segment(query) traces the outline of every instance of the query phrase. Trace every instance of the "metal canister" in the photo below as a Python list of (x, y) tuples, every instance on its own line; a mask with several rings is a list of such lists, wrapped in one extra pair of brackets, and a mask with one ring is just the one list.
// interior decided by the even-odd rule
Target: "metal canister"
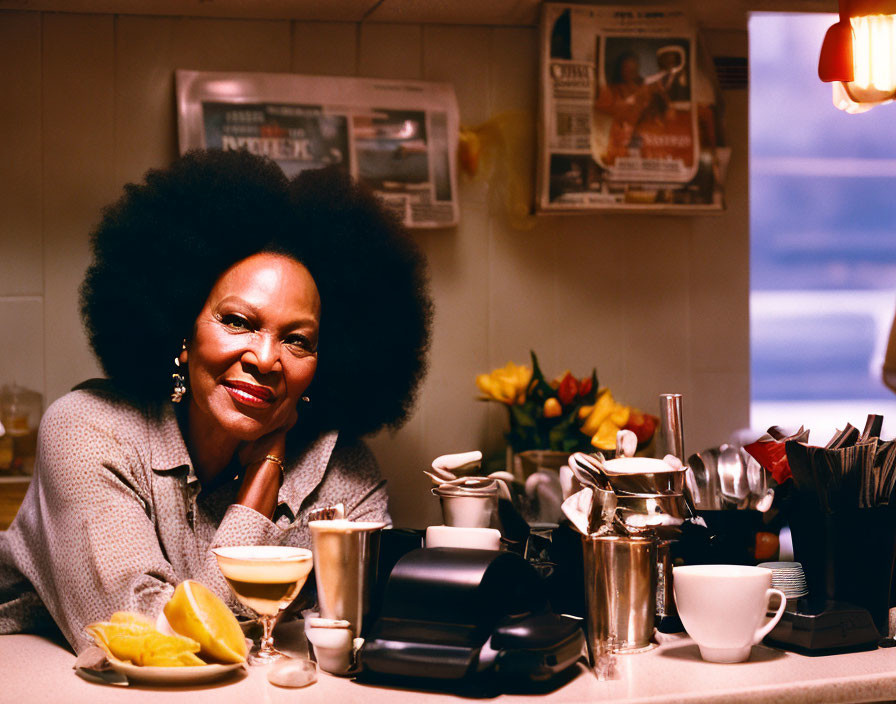
[(593, 663), (597, 654), (608, 650), (623, 651), (637, 650), (649, 646), (653, 634), (656, 603), (656, 574), (657, 562), (656, 541), (653, 536), (593, 535), (583, 536), (585, 583), (587, 644)]
[(364, 619), (369, 611), (371, 595), (376, 577), (380, 534), (385, 524), (372, 522), (356, 522), (338, 519), (310, 521), (309, 526), (312, 538), (314, 566), (320, 610), (322, 618), (349, 621), (354, 638), (364, 634)]

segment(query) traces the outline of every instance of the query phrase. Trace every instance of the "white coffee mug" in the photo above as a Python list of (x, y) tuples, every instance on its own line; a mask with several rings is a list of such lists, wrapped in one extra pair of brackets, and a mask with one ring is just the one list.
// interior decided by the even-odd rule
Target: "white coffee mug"
[[(786, 606), (786, 596), (779, 590), (771, 588), (772, 573), (770, 569), (749, 566), (719, 564), (673, 567), (673, 589), (677, 611), (687, 632), (696, 643), (704, 660), (723, 663), (741, 662), (749, 658), (752, 646), (760, 642), (780, 620)], [(777, 595), (779, 599), (776, 613), (768, 623), (761, 625), (769, 608), (772, 595)]]

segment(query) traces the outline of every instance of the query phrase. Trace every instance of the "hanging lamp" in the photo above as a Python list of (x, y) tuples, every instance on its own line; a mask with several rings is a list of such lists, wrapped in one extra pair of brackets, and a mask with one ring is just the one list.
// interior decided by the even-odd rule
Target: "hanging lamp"
[(818, 71), (821, 81), (833, 83), (833, 101), (836, 107), (851, 113), (863, 112), (896, 98), (896, 0), (839, 0), (839, 21), (829, 28), (824, 38), (819, 59)]

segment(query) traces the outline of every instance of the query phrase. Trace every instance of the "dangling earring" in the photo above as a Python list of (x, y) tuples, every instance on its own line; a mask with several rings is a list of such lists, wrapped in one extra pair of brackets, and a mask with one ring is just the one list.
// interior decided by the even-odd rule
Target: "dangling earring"
[(311, 400), (309, 396), (306, 395), (301, 397), (301, 401), (305, 403), (310, 403), (310, 399)]
[[(175, 403), (179, 403), (187, 391), (185, 376), (179, 371), (181, 365), (180, 356), (176, 356), (174, 360), (175, 367), (179, 370), (177, 371), (172, 374), (173, 386), (173, 390), (171, 396), (171, 401)], [(182, 351), (186, 350), (185, 339), (182, 344)]]

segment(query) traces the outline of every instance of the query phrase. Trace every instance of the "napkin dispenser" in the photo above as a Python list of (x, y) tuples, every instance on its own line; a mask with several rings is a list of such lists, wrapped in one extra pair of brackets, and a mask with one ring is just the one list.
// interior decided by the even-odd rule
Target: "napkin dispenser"
[(394, 677), (457, 681), (481, 675), (511, 676), (514, 680), (544, 681), (574, 664), (582, 654), (584, 642), (581, 620), (552, 613), (543, 581), (529, 563), (515, 553), (447, 547), (415, 549), (396, 562), (384, 589), (377, 620), (373, 624), (359, 656), (365, 672)]

